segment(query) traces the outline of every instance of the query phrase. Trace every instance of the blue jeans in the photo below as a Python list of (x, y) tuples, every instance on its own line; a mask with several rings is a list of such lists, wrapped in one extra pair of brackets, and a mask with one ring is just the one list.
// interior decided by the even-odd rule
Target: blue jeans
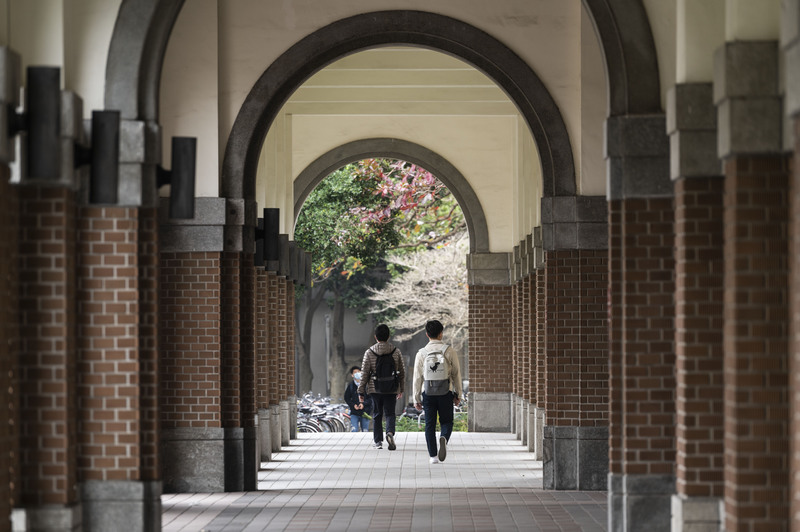
[(350, 417), (351, 428), (351, 432), (365, 432), (368, 430), (369, 420), (366, 418), (360, 415), (351, 414)]
[(396, 407), (396, 394), (371, 394), (374, 412), (373, 415), (373, 427), (374, 439), (375, 443), (383, 441), (383, 418), (386, 417), (386, 433), (395, 433), (396, 417), (395, 411)]
[(425, 438), (430, 458), (438, 455), (438, 448), (436, 434), (437, 415), (441, 428), (441, 435), (445, 440), (449, 441), (453, 429), (454, 409), (453, 396), (452, 392), (439, 396), (429, 396), (423, 392), (422, 395), (422, 402), (425, 419)]

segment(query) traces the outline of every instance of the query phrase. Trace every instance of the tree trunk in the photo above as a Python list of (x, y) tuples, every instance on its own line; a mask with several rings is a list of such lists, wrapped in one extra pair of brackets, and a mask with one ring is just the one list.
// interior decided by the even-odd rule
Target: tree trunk
[(311, 349), (311, 336), (314, 316), (320, 304), (323, 300), (326, 289), (323, 287), (317, 287), (316, 294), (313, 287), (306, 291), (304, 297), (306, 310), (302, 320), (300, 320), (298, 315), (297, 323), (303, 323), (302, 332), (299, 327), (295, 327), (295, 334), (297, 350), (298, 392), (301, 394), (312, 390), (313, 380), (313, 371), (311, 365), (310, 355)]
[(331, 326), (332, 345), (331, 358), (329, 362), (330, 376), (330, 391), (331, 398), (337, 401), (342, 399), (345, 386), (346, 373), (345, 360), (345, 349), (343, 337), (344, 321), (344, 304), (338, 291), (334, 291), (334, 298), (333, 314)]

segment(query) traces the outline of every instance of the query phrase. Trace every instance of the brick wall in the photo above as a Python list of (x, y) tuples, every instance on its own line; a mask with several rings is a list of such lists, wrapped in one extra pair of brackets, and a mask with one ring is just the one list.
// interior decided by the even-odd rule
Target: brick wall
[(295, 350), (295, 287), (292, 281), (287, 281), (286, 309), (287, 321), (287, 346), (286, 350), (287, 356), (287, 372), (286, 376), (287, 388), (287, 397), (291, 399), (296, 396), (295, 375), (296, 371)]
[(20, 187), (20, 218), (19, 307), (20, 313), (19, 418), (20, 422), (21, 500), (22, 505), (67, 504), (75, 502), (77, 481), (76, 458), (76, 407), (75, 403), (76, 327), (76, 311), (75, 244), (76, 212), (74, 194), (62, 186), (45, 187), (33, 185)]
[(277, 286), (278, 290), (277, 299), (277, 312), (275, 316), (278, 322), (278, 380), (279, 400), (285, 400), (288, 396), (290, 387), (288, 381), (289, 366), (288, 345), (289, 330), (288, 311), (288, 285), (289, 281), (280, 275), (277, 279)]
[(270, 403), (269, 365), (270, 361), (268, 356), (269, 350), (268, 323), (269, 319), (268, 308), (268, 295), (269, 280), (267, 272), (259, 267), (256, 272), (255, 330), (256, 370), (256, 400), (257, 408), (264, 409), (268, 408)]
[(608, 418), (609, 377), (608, 368), (609, 359), (608, 352), (608, 252), (604, 250), (579, 250), (581, 304), (579, 309), (580, 319), (580, 353), (581, 359), (580, 398), (580, 426), (608, 426)]
[(545, 261), (546, 303), (546, 330), (547, 382), (545, 403), (547, 426), (579, 426), (580, 394), (580, 318), (579, 311), (581, 303), (580, 292), (580, 272), (578, 252), (574, 250), (566, 251), (547, 251)]
[(255, 270), (252, 254), (242, 254), (240, 279), (241, 280), (240, 319), (240, 371), (241, 417), (243, 427), (254, 427), (257, 413), (256, 400), (256, 364), (255, 341)]
[(725, 443), (725, 524), (728, 530), (786, 530), (789, 519), (789, 482), (788, 351), (788, 198), (789, 158), (780, 156), (738, 156), (725, 162), (724, 237), (725, 278), (724, 299)]
[(685, 496), (722, 497), (724, 486), (723, 477), (724, 461), (723, 361), (722, 340), (723, 318), (723, 194), (724, 180), (720, 178), (679, 179), (675, 184), (676, 312), (675, 334), (676, 364), (676, 436), (677, 440), (676, 473), (677, 493)]
[(82, 480), (140, 480), (140, 472), (139, 331), (138, 210), (134, 208), (83, 207), (80, 211), (79, 230), (78, 300), (79, 338), (78, 360), (79, 436), (79, 469)]
[(3, 395), (0, 405), (0, 519), (7, 521), (14, 503), (19, 501), (19, 433), (19, 388), (17, 384), (20, 341), (19, 332), (18, 301), (18, 274), (19, 211), (18, 188), (9, 184), (9, 171), (7, 166), (0, 164), (0, 223), (4, 229), (4, 236), (0, 240), (0, 389)]
[(533, 354), (534, 334), (533, 326), (534, 320), (534, 315), (531, 303), (532, 299), (532, 276), (528, 275), (522, 280), (521, 305), (522, 328), (521, 332), (522, 344), (522, 397), (529, 402), (533, 401), (533, 396), (531, 386), (531, 371)]
[(624, 404), (623, 397), (622, 361), (623, 303), (623, 287), (622, 204), (620, 200), (610, 200), (608, 204), (609, 247), (608, 252), (609, 281), (608, 293), (609, 395), (609, 473), (616, 474), (623, 474), (623, 436), (624, 432), (623, 417)]
[[(789, 288), (790, 300), (790, 334), (789, 338), (790, 368), (791, 379), (789, 385), (792, 394), (790, 398), (791, 418), (790, 433), (795, 435), (800, 434), (800, 260), (800, 201), (800, 118), (794, 120), (795, 140), (795, 147), (789, 186), (790, 208), (789, 244), (790, 270)], [(792, 494), (791, 505), (791, 530), (800, 530), (800, 437), (792, 439), (791, 458), (791, 466), (792, 476), (790, 486)]]
[(279, 321), (277, 317), (279, 312), (279, 279), (276, 273), (272, 272), (267, 272), (268, 284), (268, 313), (269, 317), (268, 321), (268, 353), (267, 357), (269, 362), (269, 391), (270, 405), (278, 405), (281, 398), (279, 384), (280, 379), (279, 326)]
[(521, 388), (522, 375), (521, 368), (521, 360), (522, 356), (520, 327), (521, 321), (520, 294), (521, 287), (519, 281), (511, 287), (511, 311), (512, 353), (512, 392), (519, 397), (522, 395)]
[(221, 372), (222, 398), (222, 426), (226, 428), (233, 428), (240, 427), (241, 417), (240, 376), (240, 300), (241, 296), (240, 263), (241, 258), (238, 252), (223, 252), (221, 259)]
[(674, 475), (675, 447), (675, 427), (674, 280), (673, 228), (674, 214), (672, 198), (639, 198), (623, 200), (622, 210), (623, 266), (623, 357), (622, 361), (623, 403), (622, 423), (624, 427), (623, 442), (624, 455), (623, 472), (627, 474), (658, 475)]
[(544, 268), (538, 268), (535, 274), (535, 294), (534, 298), (535, 312), (535, 336), (536, 340), (535, 349), (535, 366), (532, 371), (534, 377), (535, 401), (539, 408), (545, 408), (546, 388), (547, 383), (546, 374), (546, 298), (546, 293), (545, 272)]
[[(512, 286), (488, 286), (474, 285), (469, 287), (469, 333), (470, 355), (470, 392), (512, 392), (512, 325), (511, 318)], [(496, 375), (507, 375), (508, 379), (498, 379)]]
[(608, 282), (606, 250), (563, 250), (547, 252), (545, 266), (546, 314), (545, 319), (547, 360), (546, 413), (548, 426), (606, 426), (608, 417), (608, 372), (607, 296)]
[(138, 258), (139, 308), (139, 353), (140, 375), (141, 456), (142, 480), (156, 480), (160, 478), (159, 451), (159, 436), (160, 420), (158, 398), (159, 383), (158, 366), (158, 217), (156, 208), (139, 208)]
[(220, 254), (216, 252), (160, 253), (159, 344), (161, 360), (160, 403), (162, 428), (192, 427), (197, 428), (222, 428), (221, 413), (220, 340), (221, 282)]

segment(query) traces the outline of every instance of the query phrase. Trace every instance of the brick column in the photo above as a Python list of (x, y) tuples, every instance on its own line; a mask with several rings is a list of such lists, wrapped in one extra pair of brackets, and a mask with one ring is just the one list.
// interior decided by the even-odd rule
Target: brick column
[(276, 272), (272, 271), (268, 274), (268, 333), (269, 391), (272, 446), (272, 452), (278, 452), (281, 448), (281, 415), (280, 402), (281, 398), (279, 385), (281, 377), (280, 372), (280, 362), (279, 339), (280, 332), (278, 314), (279, 316), (279, 284), (280, 280)]
[(718, 154), (725, 161), (724, 234), (725, 284), (724, 291), (725, 457), (725, 526), (727, 530), (788, 530), (790, 498), (788, 470), (790, 466), (788, 343), (789, 328), (788, 267), (788, 212), (789, 158), (782, 153), (782, 100), (778, 86), (779, 62), (778, 43), (766, 41), (725, 43), (715, 54), (714, 98), (718, 116)]
[(790, 530), (800, 530), (800, 440), (797, 436), (800, 432), (800, 87), (797, 82), (800, 78), (800, 9), (800, 0), (788, 0), (782, 4), (782, 17), (785, 21), (782, 30), (782, 38), (786, 86), (784, 103), (786, 115), (785, 119), (793, 128), (793, 138), (789, 134), (784, 143), (793, 150), (792, 171), (790, 175), (789, 194), (789, 312), (790, 318), (789, 351), (789, 393), (791, 446), (790, 451), (791, 477), (789, 481), (790, 497)]
[(537, 460), (543, 460), (544, 454), (543, 450), (544, 438), (546, 385), (547, 387), (546, 370), (546, 312), (544, 254), (542, 246), (542, 235), (541, 226), (534, 229), (534, 260), (532, 265), (535, 270), (533, 274), (534, 280), (532, 304), (535, 322), (534, 327), (534, 358), (531, 371), (534, 382), (533, 395), (536, 406), (534, 410), (535, 421), (533, 450)]
[(4, 524), (0, 528), (7, 528), (13, 506), (20, 502), (19, 491), (19, 389), (18, 385), (20, 336), (19, 335), (19, 276), (19, 232), (20, 228), (18, 190), (10, 184), (8, 167), (4, 164), (0, 164), (0, 225), (5, 228), (5, 235), (0, 241), (0, 390), (3, 394), (0, 403), (0, 474), (0, 519)]
[(609, 499), (609, 531), (650, 530), (665, 530), (669, 528), (672, 496), (674, 492), (675, 419), (674, 388), (674, 329), (673, 186), (669, 176), (669, 145), (664, 115), (610, 116), (605, 125), (608, 172), (609, 259), (609, 367), (610, 473), (608, 481)]
[(507, 374), (512, 376), (512, 312), (512, 289), (510, 282), (511, 256), (506, 253), (473, 253), (467, 256), (469, 291), (468, 297), (469, 313), (469, 349), (470, 405), (468, 421), (469, 430), (475, 432), (511, 432), (514, 412), (511, 379), (499, 383), (495, 375)]
[[(160, 485), (151, 478), (144, 479), (142, 464), (142, 400), (140, 345), (141, 338), (139, 216), (139, 207), (117, 207), (85, 206), (80, 209), (78, 268), (78, 369), (77, 376), (78, 398), (78, 468), (82, 483), (83, 525), (88, 530), (103, 530), (118, 520), (141, 524), (146, 530), (160, 527), (160, 518), (151, 513), (159, 508)], [(114, 501), (114, 512), (109, 511), (109, 501)]]
[(63, 186), (27, 184), (20, 187), (19, 280), (20, 343), (18, 384), (19, 388), (19, 448), (21, 467), (17, 478), (20, 484), (19, 506), (25, 508), (27, 522), (47, 529), (60, 520), (73, 527), (81, 523), (78, 495), (78, 422), (76, 392), (77, 332), (76, 277), (76, 206), (74, 192)]
[(724, 454), (723, 443), (724, 419), (722, 330), (723, 326), (723, 187), (717, 150), (716, 113), (712, 98), (712, 84), (677, 84), (668, 94), (668, 130), (671, 140), (671, 176), (675, 183), (675, 283), (676, 324), (675, 335), (676, 367), (676, 494), (672, 500), (672, 520), (674, 529), (721, 526), (722, 510)]
[(522, 320), (521, 311), (521, 281), (519, 272), (520, 268), (519, 246), (515, 246), (513, 255), (514, 263), (512, 268), (511, 305), (512, 361), (512, 399), (513, 403), (512, 422), (512, 430), (518, 440), (522, 440), (522, 425), (523, 405), (521, 385), (522, 377), (521, 368), (522, 364), (521, 327)]
[(268, 273), (259, 266), (256, 270), (255, 326), (256, 380), (256, 403), (259, 419), (259, 440), (260, 458), (262, 462), (271, 460), (272, 456), (270, 406), (269, 336), (268, 325), (269, 318), (268, 303), (268, 290), (269, 282)]
[(543, 245), (545, 252), (544, 276), (545, 284), (545, 355), (546, 359), (545, 416), (543, 459), (545, 489), (601, 490), (606, 488), (608, 468), (607, 383), (607, 334), (605, 328), (605, 318), (607, 286), (607, 213), (605, 197), (551, 197), (542, 199)]

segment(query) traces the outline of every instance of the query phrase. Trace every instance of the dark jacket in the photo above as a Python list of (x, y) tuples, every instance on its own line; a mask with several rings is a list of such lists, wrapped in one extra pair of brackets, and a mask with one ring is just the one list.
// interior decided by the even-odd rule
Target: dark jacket
[(398, 373), (399, 381), (397, 389), (392, 393), (396, 394), (403, 393), (405, 389), (405, 372), (403, 356), (401, 352), (388, 342), (378, 342), (365, 352), (361, 367), (362, 375), (362, 381), (358, 388), (359, 395), (372, 394), (376, 393), (373, 381), (373, 376), (375, 375), (377, 356), (387, 354), (394, 350), (393, 356), (395, 365), (395, 369)]
[(356, 381), (351, 381), (346, 388), (344, 395), (344, 399), (350, 409), (350, 414), (360, 416), (365, 413), (371, 416), (372, 410), (372, 402), (369, 396), (365, 397), (365, 400), (363, 404), (364, 408), (360, 410), (356, 410), (355, 407), (359, 402)]

